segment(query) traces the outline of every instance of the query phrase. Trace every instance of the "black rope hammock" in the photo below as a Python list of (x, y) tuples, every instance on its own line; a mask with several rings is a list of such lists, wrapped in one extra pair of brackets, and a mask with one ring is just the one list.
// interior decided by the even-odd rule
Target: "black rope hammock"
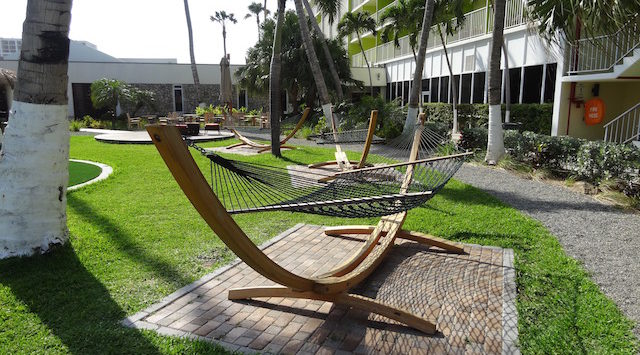
[[(383, 216), (409, 210), (423, 204), (442, 188), (461, 166), (467, 153), (449, 154), (453, 150), (441, 148), (447, 146), (445, 139), (426, 127), (423, 127), (417, 160), (408, 162), (409, 152), (413, 142), (413, 135), (404, 135), (376, 149), (367, 160), (368, 167), (328, 175), (326, 171), (311, 170), (298, 165), (277, 167), (228, 159), (198, 146), (192, 141), (186, 142), (210, 160), (211, 187), (230, 214), (278, 210), (354, 218)], [(405, 181), (407, 169), (413, 169), (410, 181)]]

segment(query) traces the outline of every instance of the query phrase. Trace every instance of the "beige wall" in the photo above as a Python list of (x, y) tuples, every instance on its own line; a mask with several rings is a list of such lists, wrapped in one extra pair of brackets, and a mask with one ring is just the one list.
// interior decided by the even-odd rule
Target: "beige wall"
[[(569, 130), (568, 135), (593, 140), (600, 140), (604, 138), (604, 125), (612, 120), (632, 106), (640, 102), (640, 81), (632, 81), (619, 80), (615, 81), (600, 82), (600, 88), (599, 97), (605, 102), (605, 117), (602, 123), (594, 126), (587, 126), (584, 121), (584, 103), (577, 107), (576, 104), (572, 104), (570, 109), (571, 115), (569, 122)], [(558, 135), (567, 135), (567, 125), (569, 110), (569, 98), (571, 87), (571, 83), (565, 81), (562, 86), (561, 102), (556, 104), (560, 104), (558, 128)], [(577, 83), (577, 85), (583, 85), (583, 92), (584, 102), (593, 97), (592, 90), (594, 82)]]

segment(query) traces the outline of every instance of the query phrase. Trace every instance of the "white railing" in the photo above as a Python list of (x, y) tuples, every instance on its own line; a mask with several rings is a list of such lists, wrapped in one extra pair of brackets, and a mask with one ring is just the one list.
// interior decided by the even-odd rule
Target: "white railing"
[(640, 103), (638, 103), (608, 123), (604, 125), (605, 132), (604, 139), (607, 142), (619, 143), (623, 144), (635, 141), (640, 141)]
[(374, 15), (374, 19), (377, 21), (379, 21), (382, 16), (387, 10), (388, 9), (397, 5), (398, 1), (396, 0), (391, 3), (387, 5), (381, 9), (377, 11)]
[(355, 9), (362, 4), (369, 1), (370, 0), (352, 0), (351, 6), (351, 10), (353, 10)]
[[(453, 43), (491, 33), (492, 29), (494, 16), (491, 7), (485, 7), (465, 14), (465, 21), (458, 31), (452, 35), (446, 36), (445, 43)], [(409, 44), (408, 35), (399, 39), (400, 44), (400, 48), (395, 48), (393, 41), (388, 42), (375, 47), (375, 53), (367, 54), (367, 58), (372, 64), (376, 64), (407, 56), (412, 55), (412, 51)], [(523, 0), (507, 0), (505, 16), (505, 29), (517, 26), (525, 23), (524, 12), (525, 4)], [(433, 25), (430, 31), (427, 47), (428, 50), (439, 47), (443, 44), (437, 31), (437, 26)], [(364, 62), (360, 54), (352, 56), (352, 65), (364, 66)], [(379, 19), (383, 12), (388, 8), (397, 4), (397, 0), (375, 13), (375, 19)]]
[[(446, 43), (452, 43), (482, 35), (487, 34), (487, 8), (485, 7), (465, 14), (465, 19), (462, 25), (456, 32), (451, 35), (448, 35), (446, 39)], [(454, 18), (454, 25), (457, 21)]]
[(626, 26), (611, 35), (601, 36), (593, 38), (587, 38), (581, 39), (572, 44), (570, 61), (571, 63), (568, 74), (586, 74), (612, 71), (614, 66), (620, 63), (624, 58), (632, 53), (640, 44), (640, 38), (638, 24), (636, 18)]
[[(352, 55), (352, 67), (366, 67), (366, 63), (363, 56), (362, 52)], [(370, 48), (372, 49), (365, 50), (366, 58), (370, 65), (376, 62), (376, 48)]]

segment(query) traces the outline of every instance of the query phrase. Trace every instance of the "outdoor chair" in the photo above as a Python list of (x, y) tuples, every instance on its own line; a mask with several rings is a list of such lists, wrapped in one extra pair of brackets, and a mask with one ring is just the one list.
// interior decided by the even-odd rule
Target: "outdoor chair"
[(140, 127), (140, 118), (138, 117), (134, 117), (132, 118), (128, 112), (127, 115), (127, 129), (131, 131), (134, 126), (139, 129)]

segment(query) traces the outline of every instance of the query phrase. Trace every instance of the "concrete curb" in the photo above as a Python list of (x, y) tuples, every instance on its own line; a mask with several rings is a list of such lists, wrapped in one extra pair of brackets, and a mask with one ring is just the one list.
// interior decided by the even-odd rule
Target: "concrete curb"
[(90, 164), (101, 168), (101, 173), (95, 178), (86, 182), (74, 185), (67, 188), (67, 191), (74, 191), (79, 189), (85, 186), (104, 180), (108, 177), (114, 172), (112, 167), (102, 163), (84, 160), (73, 159), (69, 159), (69, 161), (77, 162), (81, 163)]

